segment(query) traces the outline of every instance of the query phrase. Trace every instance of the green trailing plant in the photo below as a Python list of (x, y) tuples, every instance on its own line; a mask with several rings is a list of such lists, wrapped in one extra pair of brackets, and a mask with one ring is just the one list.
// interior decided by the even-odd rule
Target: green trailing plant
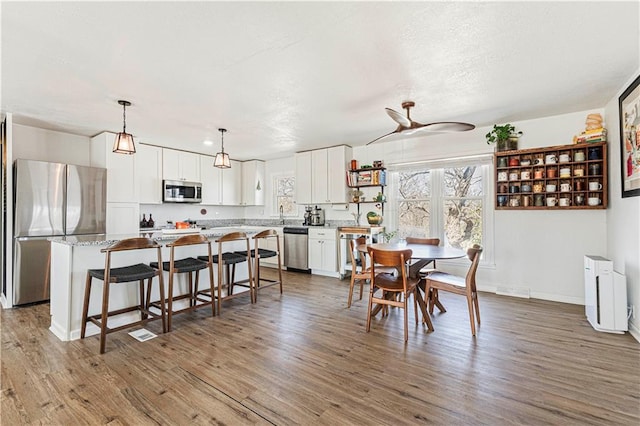
[(393, 231), (387, 231), (380, 233), (380, 234), (386, 243), (390, 243), (393, 238), (397, 235), (397, 231), (395, 230)]
[(505, 141), (511, 138), (516, 138), (522, 135), (524, 133), (521, 131), (516, 131), (514, 126), (508, 123), (500, 126), (494, 125), (492, 130), (485, 135), (488, 144), (495, 143), (501, 141)]

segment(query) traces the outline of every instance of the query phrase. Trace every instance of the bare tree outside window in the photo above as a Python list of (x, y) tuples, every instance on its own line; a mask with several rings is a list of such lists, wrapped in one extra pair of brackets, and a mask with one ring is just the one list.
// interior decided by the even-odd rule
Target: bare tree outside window
[(295, 177), (291, 176), (276, 176), (274, 179), (275, 196), (276, 194), (275, 205), (276, 213), (280, 214), (280, 208), (282, 205), (282, 212), (284, 216), (297, 216), (297, 207), (294, 202)]
[(465, 249), (473, 245), (482, 243), (483, 219), (483, 194), (482, 168), (478, 166), (463, 167), (427, 170), (423, 169), (398, 172), (398, 192), (397, 196), (398, 216), (398, 232), (401, 237), (411, 236), (424, 237), (440, 236), (446, 246)]

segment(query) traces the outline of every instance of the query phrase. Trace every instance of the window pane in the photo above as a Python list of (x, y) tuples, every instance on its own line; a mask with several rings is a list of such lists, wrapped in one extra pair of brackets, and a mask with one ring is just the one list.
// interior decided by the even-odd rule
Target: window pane
[(282, 215), (293, 216), (297, 215), (297, 208), (294, 202), (294, 196), (295, 178), (291, 176), (279, 176), (274, 179), (274, 184), (276, 199), (275, 205), (276, 213), (280, 214), (280, 206), (282, 206)]
[(419, 237), (429, 235), (430, 204), (429, 201), (406, 201), (398, 203), (398, 231), (400, 237), (413, 236)]
[(281, 177), (276, 179), (277, 185), (276, 183), (277, 196), (293, 196), (294, 187), (295, 181), (295, 177)]
[(425, 199), (429, 198), (431, 191), (431, 186), (430, 171), (415, 171), (399, 172), (399, 199)]
[(445, 236), (445, 246), (466, 249), (470, 247), (474, 244), (482, 245), (482, 201), (478, 200), (469, 200), (461, 199), (459, 200), (446, 200), (443, 205), (444, 209)]
[(482, 180), (481, 167), (469, 166), (470, 167), (452, 168), (444, 169), (444, 184), (443, 186), (444, 196), (449, 197), (471, 197), (482, 196)]

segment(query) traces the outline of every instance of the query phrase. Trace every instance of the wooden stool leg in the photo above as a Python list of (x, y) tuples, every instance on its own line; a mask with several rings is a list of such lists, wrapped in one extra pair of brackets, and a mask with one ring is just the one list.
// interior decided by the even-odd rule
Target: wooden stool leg
[[(158, 275), (159, 287), (160, 303), (161, 309), (162, 329), (163, 333), (168, 332), (166, 317), (166, 310), (165, 303), (166, 303), (164, 287), (163, 276), (162, 270), (160, 270)], [(150, 294), (152, 289), (152, 284), (153, 278), (148, 278), (148, 299), (150, 298)]]
[(222, 295), (223, 277), (223, 273), (224, 263), (222, 263), (222, 259), (219, 259), (220, 263), (218, 263), (218, 282), (217, 291), (218, 295), (217, 300), (217, 314), (220, 315), (221, 313), (221, 303)]
[(146, 295), (145, 288), (144, 279), (140, 279), (142, 280), (139, 280), (139, 303), (138, 307), (141, 315), (141, 319), (143, 320), (147, 319), (148, 316), (145, 311)]
[(211, 300), (211, 304), (212, 316), (216, 316), (215, 301), (215, 287), (213, 269), (213, 265), (209, 264), (208, 268), (209, 270), (210, 290)]
[(85, 338), (87, 321), (89, 304), (90, 300), (90, 294), (92, 281), (92, 277), (87, 273), (85, 288), (84, 300), (82, 317), (81, 334), (81, 338)]
[(190, 307), (192, 307), (196, 305), (195, 300), (195, 294), (197, 293), (199, 285), (199, 270), (195, 270), (195, 281), (192, 287), (192, 284), (191, 286), (192, 278), (192, 274), (190, 271), (189, 276), (189, 285), (190, 303)]
[(101, 314), (100, 347), (100, 353), (103, 354), (105, 353), (106, 344), (107, 324), (108, 313), (110, 284), (108, 280), (103, 282), (103, 288), (102, 309)]
[(279, 280), (280, 294), (284, 293), (283, 292), (283, 286), (282, 271), (280, 254), (279, 250), (277, 254), (278, 264), (278, 270)]
[(170, 332), (172, 328), (172, 322), (173, 306), (172, 308), (173, 297), (174, 271), (169, 271), (169, 279), (167, 299), (167, 332)]

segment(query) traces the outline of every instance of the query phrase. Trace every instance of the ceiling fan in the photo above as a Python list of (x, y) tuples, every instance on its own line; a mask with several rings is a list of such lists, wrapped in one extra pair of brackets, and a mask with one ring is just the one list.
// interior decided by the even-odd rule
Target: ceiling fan
[(416, 105), (413, 101), (406, 101), (402, 103), (402, 108), (406, 110), (406, 117), (394, 110), (389, 108), (385, 108), (387, 113), (399, 126), (393, 131), (377, 138), (367, 143), (369, 145), (393, 134), (402, 133), (409, 135), (419, 131), (442, 132), (451, 132), (468, 131), (474, 129), (476, 125), (460, 122), (438, 122), (423, 124), (412, 120), (410, 116), (410, 109)]

